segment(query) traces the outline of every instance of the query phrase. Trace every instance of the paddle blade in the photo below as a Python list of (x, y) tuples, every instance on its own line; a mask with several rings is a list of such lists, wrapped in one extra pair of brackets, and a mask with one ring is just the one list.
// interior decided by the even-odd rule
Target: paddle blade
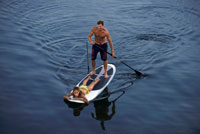
[(140, 72), (136, 70), (134, 70), (136, 74), (139, 78), (143, 76), (144, 75)]

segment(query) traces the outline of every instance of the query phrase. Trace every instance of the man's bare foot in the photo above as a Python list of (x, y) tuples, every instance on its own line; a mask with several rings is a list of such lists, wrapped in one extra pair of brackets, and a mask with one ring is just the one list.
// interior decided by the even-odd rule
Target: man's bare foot
[(104, 76), (106, 79), (109, 77), (107, 73), (105, 73)]

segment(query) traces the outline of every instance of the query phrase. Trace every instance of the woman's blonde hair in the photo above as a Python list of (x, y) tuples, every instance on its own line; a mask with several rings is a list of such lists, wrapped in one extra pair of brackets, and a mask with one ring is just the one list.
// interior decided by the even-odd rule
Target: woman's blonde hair
[(79, 87), (77, 86), (76, 85), (73, 89), (73, 92), (76, 90), (80, 91)]

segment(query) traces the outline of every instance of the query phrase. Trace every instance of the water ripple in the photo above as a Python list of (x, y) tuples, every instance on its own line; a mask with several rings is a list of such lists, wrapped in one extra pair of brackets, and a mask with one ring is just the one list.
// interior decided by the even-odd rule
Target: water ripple
[[(198, 108), (199, 96), (199, 71), (200, 14), (199, 1), (195, 0), (158, 1), (154, 0), (149, 1), (145, 0), (138, 1), (128, 0), (123, 1), (119, 0), (86, 1), (80, 0), (75, 1), (71, 0), (59, 0), (53, 1), (41, 0), (37, 1), (23, 0), (10, 0), (12, 1), (0, 0), (0, 65), (0, 102), (1, 106), (0, 113), (0, 118), (3, 119), (1, 133), (15, 133), (21, 131), (25, 133), (63, 133), (70, 132), (75, 133), (80, 131), (73, 129), (74, 124), (78, 124), (80, 130), (85, 129), (90, 130), (82, 133), (146, 133), (150, 132), (155, 133), (192, 133), (198, 132), (199, 128)], [(64, 94), (69, 92), (73, 86), (87, 74), (87, 61), (86, 46), (87, 36), (91, 28), (99, 19), (103, 19), (112, 37), (116, 56), (135, 69), (151, 75), (142, 79), (136, 79), (135, 73), (115, 59), (109, 57), (109, 63), (115, 63), (117, 70), (116, 74), (109, 86), (109, 90), (124, 89), (126, 93), (117, 103), (100, 111), (103, 114), (110, 109), (115, 113), (112, 121), (103, 122), (107, 131), (101, 130), (102, 123), (97, 125), (97, 120), (92, 120), (90, 114), (92, 110), (98, 111), (97, 107), (91, 104), (81, 112), (80, 117), (73, 118), (71, 109), (65, 107), (62, 100)], [(98, 59), (99, 63), (102, 64), (102, 60)]]
[(141, 35), (137, 35), (136, 38), (138, 40), (150, 40), (148, 41), (152, 40), (150, 41), (156, 41), (164, 43), (170, 43), (168, 42), (176, 38), (177, 37), (163, 34), (139, 34)]

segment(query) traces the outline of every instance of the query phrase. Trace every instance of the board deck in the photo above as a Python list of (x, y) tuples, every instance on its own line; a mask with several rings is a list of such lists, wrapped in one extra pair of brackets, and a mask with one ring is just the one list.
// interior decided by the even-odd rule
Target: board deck
[[(100, 78), (100, 80), (94, 87), (92, 91), (90, 91), (90, 93), (85, 95), (85, 97), (89, 100), (87, 101), (92, 101), (94, 99), (106, 88), (113, 78), (115, 74), (116, 70), (116, 67), (112, 64), (108, 64), (107, 67), (107, 72), (109, 76), (107, 79), (104, 76), (104, 67), (102, 64), (100, 67), (96, 68), (96, 74), (92, 75), (91, 78), (93, 79)], [(76, 86), (81, 86), (84, 80), (89, 76), (91, 72), (85, 76)], [(69, 101), (77, 103), (84, 103), (83, 101), (77, 100), (73, 100), (73, 99), (71, 96), (72, 100), (71, 98)], [(88, 85), (93, 81), (91, 80), (89, 80), (87, 84)]]

